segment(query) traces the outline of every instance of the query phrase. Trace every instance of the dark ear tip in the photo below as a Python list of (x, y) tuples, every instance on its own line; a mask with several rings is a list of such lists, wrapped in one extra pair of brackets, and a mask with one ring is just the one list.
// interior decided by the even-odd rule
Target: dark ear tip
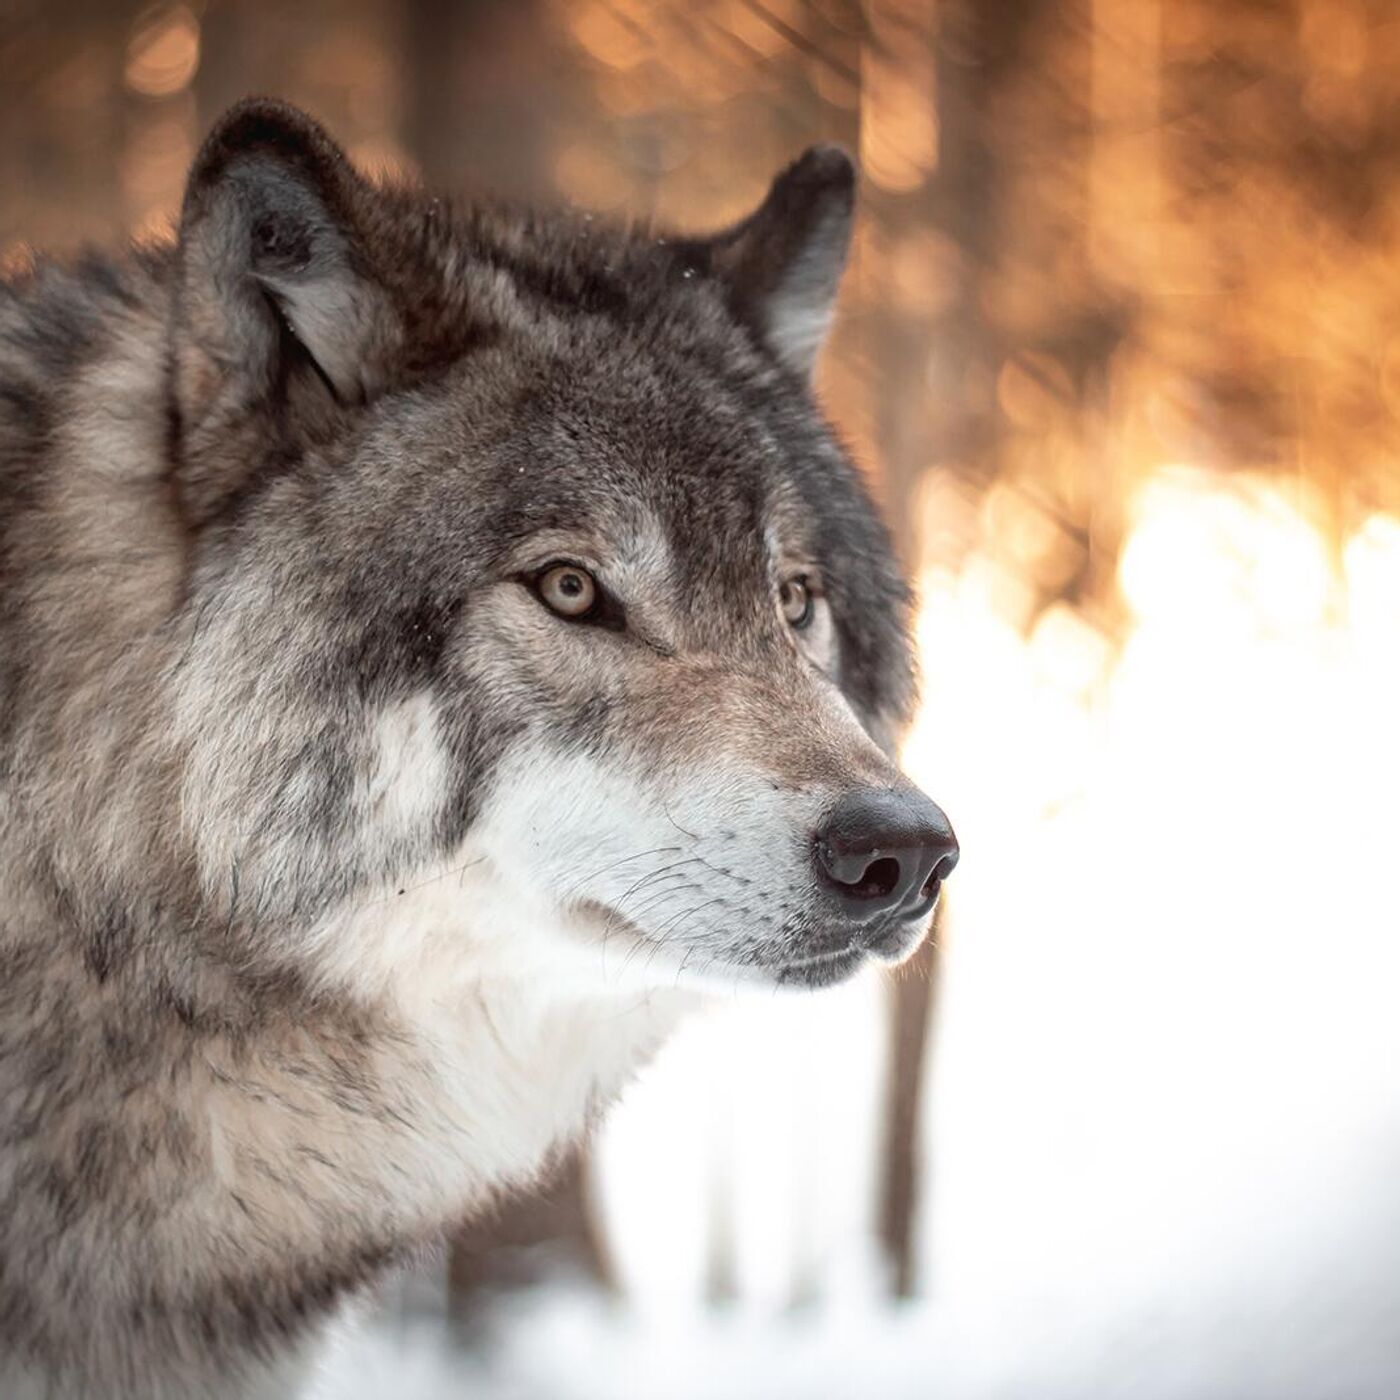
[(853, 195), (856, 181), (856, 169), (852, 158), (842, 147), (832, 144), (824, 144), (810, 147), (792, 164), (780, 179), (789, 179), (806, 185), (827, 187)]
[(225, 111), (212, 127), (205, 143), (207, 149), (245, 150), (251, 147), (298, 147), (305, 144), (333, 147), (330, 138), (318, 122), (302, 110), (280, 99), (252, 96), (241, 100)]
[(217, 178), (234, 158), (262, 152), (283, 162), (300, 163), (309, 161), (325, 166), (350, 169), (338, 147), (317, 121), (295, 106), (274, 98), (247, 97), (228, 109), (214, 124), (193, 162), (189, 187), (191, 192)]

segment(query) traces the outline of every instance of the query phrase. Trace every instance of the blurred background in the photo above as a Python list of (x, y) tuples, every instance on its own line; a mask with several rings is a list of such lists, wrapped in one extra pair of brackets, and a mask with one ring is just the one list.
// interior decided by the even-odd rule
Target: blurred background
[(738, 998), (685, 1030), (587, 1147), (532, 1199), (503, 1207), (346, 1326), (317, 1394), (341, 1397), (905, 1397), (1386, 1398), (1400, 1394), (1400, 913), (1400, 439), (1400, 10), (1389, 0), (256, 0), (142, 6), (104, 0), (2, 0), (0, 21), (0, 262), (21, 266), (32, 251), (166, 236), (200, 132), (244, 93), (278, 93), (316, 112), (365, 168), (446, 186), (706, 229), (751, 209), (774, 171), (812, 141), (843, 142), (862, 162), (861, 224), (820, 389), (891, 518), (918, 593), (925, 703), (905, 749), (906, 766), (954, 816), (965, 851), (933, 941), (901, 973), (817, 996)]

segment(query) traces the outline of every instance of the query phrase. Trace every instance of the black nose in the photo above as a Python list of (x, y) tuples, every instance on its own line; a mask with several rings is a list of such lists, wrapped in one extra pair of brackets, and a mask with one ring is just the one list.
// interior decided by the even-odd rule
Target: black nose
[(838, 803), (814, 838), (817, 871), (851, 918), (863, 922), (892, 911), (905, 918), (920, 917), (931, 909), (943, 879), (951, 873), (959, 857), (959, 846), (946, 815), (931, 800), (915, 790), (870, 789), (853, 792)]

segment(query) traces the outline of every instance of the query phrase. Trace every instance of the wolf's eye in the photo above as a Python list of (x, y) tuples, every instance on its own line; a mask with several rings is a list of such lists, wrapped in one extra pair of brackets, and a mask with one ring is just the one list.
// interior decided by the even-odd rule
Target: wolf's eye
[(780, 605), (784, 616), (789, 625), (798, 630), (804, 629), (811, 623), (814, 612), (814, 595), (805, 578), (798, 577), (785, 581), (780, 588)]
[(578, 565), (558, 564), (547, 568), (536, 578), (535, 587), (540, 599), (553, 611), (562, 617), (574, 620), (584, 619), (593, 611), (598, 600), (598, 587), (592, 575)]

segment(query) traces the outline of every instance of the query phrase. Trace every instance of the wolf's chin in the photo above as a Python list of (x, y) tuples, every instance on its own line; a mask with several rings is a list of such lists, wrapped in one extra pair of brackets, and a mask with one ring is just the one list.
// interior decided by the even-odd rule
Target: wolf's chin
[(851, 945), (844, 949), (800, 959), (774, 966), (771, 971), (771, 979), (779, 985), (818, 989), (833, 986), (849, 979), (867, 963), (868, 955), (865, 950)]
[(781, 984), (818, 988), (830, 986), (849, 979), (869, 962), (892, 968), (904, 962), (916, 952), (930, 932), (931, 919), (897, 921), (873, 937), (868, 935), (847, 941), (842, 947), (792, 959), (773, 968), (773, 976)]
[(909, 959), (919, 948), (930, 934), (932, 926), (932, 918), (928, 914), (914, 918), (896, 922), (876, 936), (865, 939), (862, 945), (874, 960), (887, 967), (895, 967)]

